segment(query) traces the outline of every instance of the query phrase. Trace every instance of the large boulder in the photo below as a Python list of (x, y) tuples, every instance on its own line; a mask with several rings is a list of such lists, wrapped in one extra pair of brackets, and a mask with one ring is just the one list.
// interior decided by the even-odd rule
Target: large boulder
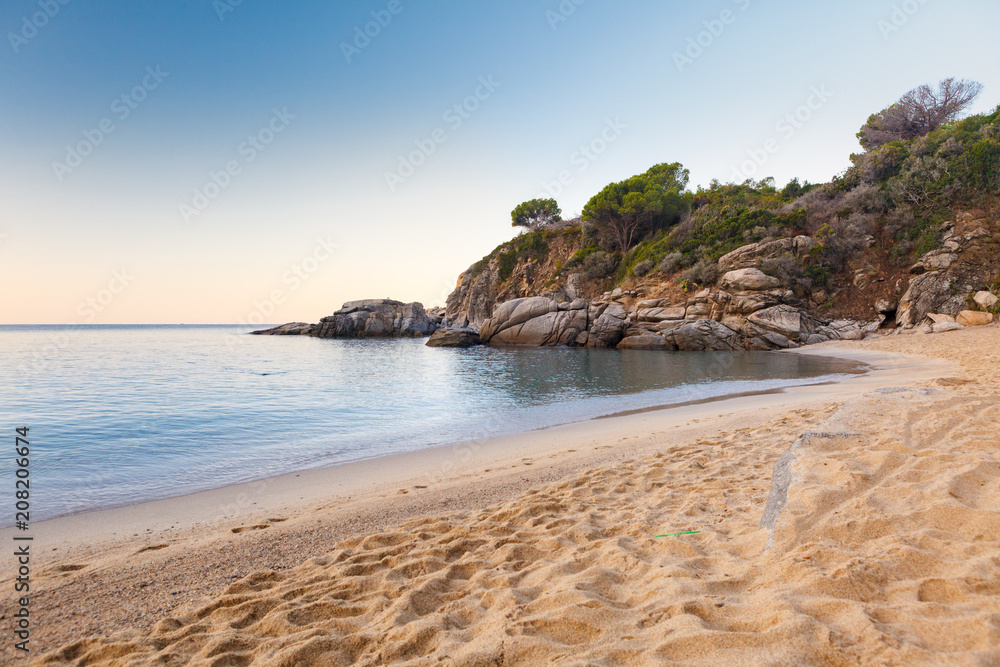
[(991, 324), (995, 319), (992, 313), (964, 310), (959, 313), (956, 318), (957, 323), (964, 326), (983, 326)]
[(590, 306), (590, 326), (589, 333), (586, 343), (587, 347), (602, 348), (615, 348), (623, 338), (628, 327), (628, 319), (625, 307), (617, 303), (601, 305)]
[(765, 265), (768, 261), (782, 257), (802, 258), (817, 244), (813, 238), (806, 236), (799, 236), (792, 238), (788, 238), (761, 242), (744, 246), (725, 255), (719, 259), (719, 270), (726, 272), (746, 268), (759, 268)]
[(434, 332), (438, 326), (436, 320), (428, 316), (421, 304), (416, 302), (407, 304), (389, 299), (374, 299), (348, 302), (331, 316), (322, 318), (312, 331), (312, 335), (321, 338), (371, 338), (416, 337), (426, 336)]
[(434, 332), (425, 345), (432, 347), (465, 348), (483, 344), (477, 332), (468, 328), (442, 328)]
[(779, 305), (752, 313), (747, 319), (748, 327), (754, 327), (762, 334), (769, 332), (777, 333), (793, 341), (806, 343), (810, 335), (814, 334), (819, 325), (817, 321), (800, 311), (790, 306), (784, 305)]
[(951, 278), (946, 274), (936, 271), (932, 271), (914, 277), (911, 281), (897, 308), (896, 323), (902, 326), (909, 325), (913, 326), (922, 322), (930, 312), (957, 312), (956, 304), (949, 304), (953, 299)]
[(727, 312), (731, 314), (742, 315), (746, 315), (780, 304), (780, 298), (772, 292), (758, 292), (734, 297), (727, 306)]
[(563, 304), (544, 297), (531, 297), (504, 302), (496, 307), (492, 317), (480, 327), (479, 334), (483, 342), (501, 346), (542, 346), (575, 345), (578, 337), (587, 330), (588, 318), (588, 304), (583, 299)]
[(777, 278), (770, 276), (755, 268), (745, 268), (726, 272), (720, 281), (719, 286), (724, 290), (735, 293), (756, 292), (777, 288), (781, 283)]
[(708, 319), (694, 321), (685, 322), (681, 325), (663, 332), (663, 337), (671, 344), (673, 349), (684, 351), (722, 351), (743, 349), (743, 337), (736, 331), (721, 323)]

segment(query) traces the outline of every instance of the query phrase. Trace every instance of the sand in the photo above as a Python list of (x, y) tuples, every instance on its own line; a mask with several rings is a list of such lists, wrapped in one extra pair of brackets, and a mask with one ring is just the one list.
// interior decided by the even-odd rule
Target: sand
[[(32, 655), (38, 664), (123, 665), (573, 664), (588, 665), (712, 664), (785, 665), (797, 664), (1000, 665), (1000, 328), (993, 326), (933, 336), (896, 336), (873, 342), (814, 346), (800, 352), (861, 358), (880, 369), (841, 383), (636, 414), (289, 476), (169, 500), (44, 522), (35, 527)], [(12, 573), (4, 561), (0, 586), (10, 590)], [(16, 658), (8, 642), (0, 648), (4, 664)], [(8, 596), (2, 609), (9, 624), (12, 609)], [(699, 533), (670, 537), (655, 535), (695, 530)]]

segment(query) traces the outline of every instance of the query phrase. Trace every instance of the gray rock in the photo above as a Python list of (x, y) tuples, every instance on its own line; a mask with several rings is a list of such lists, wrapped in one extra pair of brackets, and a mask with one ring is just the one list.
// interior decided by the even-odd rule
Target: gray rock
[(579, 335), (587, 330), (588, 318), (587, 304), (566, 304), (562, 310), (558, 303), (544, 297), (530, 297), (506, 302), (497, 306), (492, 317), (483, 324), (479, 331), (480, 338), (491, 345), (506, 346), (562, 346), (575, 345)]
[(711, 303), (706, 302), (704, 303), (695, 303), (689, 306), (686, 310), (685, 320), (697, 320), (708, 319), (712, 313), (713, 307)]
[(659, 322), (673, 320), (684, 320), (686, 313), (686, 309), (682, 307), (675, 308), (652, 307), (639, 309), (636, 314), (637, 318), (640, 322)]
[(792, 342), (785, 336), (781, 334), (773, 332), (767, 332), (761, 338), (778, 348), (785, 349), (792, 347)]
[(877, 313), (888, 315), (894, 313), (897, 308), (897, 304), (886, 299), (879, 299), (875, 304), (875, 309)]
[(427, 336), (435, 331), (438, 325), (435, 320), (429, 317), (421, 304), (416, 302), (407, 304), (389, 299), (374, 299), (348, 302), (331, 316), (325, 317), (314, 328), (310, 335), (322, 338), (371, 338)]
[(660, 308), (668, 307), (671, 305), (669, 299), (647, 299), (639, 301), (636, 305), (637, 310)]
[(727, 272), (721, 279), (719, 284), (722, 289), (730, 292), (739, 293), (763, 291), (779, 287), (780, 282), (777, 278), (770, 276), (755, 268), (745, 268)]
[(612, 348), (617, 346), (624, 336), (628, 325), (626, 311), (622, 305), (613, 302), (597, 312), (601, 313), (595, 320), (592, 316), (587, 346), (597, 348)]
[(253, 335), (308, 335), (312, 332), (314, 325), (309, 323), (295, 322), (278, 326), (271, 329), (249, 332)]
[(816, 243), (813, 238), (806, 236), (796, 236), (798, 237), (761, 242), (744, 246), (724, 255), (719, 261), (719, 269), (725, 272), (745, 268), (761, 268), (767, 261), (786, 256), (800, 258), (805, 256)]
[(941, 311), (941, 307), (951, 296), (951, 280), (947, 275), (937, 272), (929, 272), (917, 276), (912, 279), (898, 306), (896, 317), (897, 324), (914, 326), (924, 320), (928, 313)]
[(691, 322), (686, 322), (678, 327), (663, 333), (664, 338), (671, 342), (676, 349), (684, 351), (720, 351), (742, 349), (742, 338), (739, 333), (719, 322), (708, 319), (704, 319)]
[(939, 322), (941, 323), (936, 323), (930, 326), (928, 333), (937, 334), (960, 330), (966, 328), (956, 322)]
[(733, 297), (727, 308), (728, 313), (747, 315), (779, 304), (780, 300), (771, 293), (760, 292), (748, 295), (738, 296)]
[(476, 273), (476, 264), (460, 275), (455, 290), (450, 293), (447, 299), (445, 321), (451, 327), (479, 326), (490, 317), (497, 299), (497, 274), (487, 268)]
[(793, 341), (800, 342), (805, 342), (811, 334), (815, 332), (819, 324), (809, 316), (790, 306), (780, 305), (755, 312), (747, 318), (749, 324), (764, 332), (771, 332), (780, 334)]
[(426, 345), (432, 347), (465, 348), (483, 344), (477, 332), (468, 328), (444, 328), (436, 331), (431, 335)]
[(584, 278), (582, 273), (572, 273), (567, 278), (565, 289), (567, 296), (571, 299), (575, 299), (580, 298), (583, 293), (583, 286)]
[(554, 312), (558, 311), (558, 304), (554, 301), (545, 297), (531, 297), (507, 301), (496, 306), (490, 319), (483, 323), (479, 329), (481, 338), (487, 343), (494, 336), (505, 329), (522, 324), (532, 319)]

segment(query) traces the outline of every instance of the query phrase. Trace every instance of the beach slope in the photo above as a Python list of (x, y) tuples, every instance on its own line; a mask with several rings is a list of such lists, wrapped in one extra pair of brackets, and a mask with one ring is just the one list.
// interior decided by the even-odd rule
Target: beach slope
[[(710, 405), (697, 408), (719, 416), (668, 425), (646, 415), (640, 444), (625, 444), (603, 431), (593, 440), (577, 436), (579, 449), (616, 448), (627, 455), (560, 467), (519, 487), (512, 478), (528, 479), (524, 465), (478, 482), (499, 491), (448, 510), (405, 493), (398, 498), (413, 510), (396, 524), (357, 530), (342, 527), (326, 551), (290, 568), (263, 567), (164, 614), (148, 627), (123, 625), (67, 643), (37, 660), (39, 664), (136, 665), (623, 664), (1000, 664), (1000, 436), (1000, 328), (984, 327), (937, 336), (902, 336), (838, 346), (869, 352), (921, 354), (951, 361), (938, 375), (898, 376), (899, 385), (860, 383), (849, 391), (807, 392), (793, 405), (759, 399), (740, 410)], [(193, 570), (204, 566), (209, 548), (194, 540), (170, 567)], [(295, 520), (334, 521), (318, 510)], [(289, 520), (286, 537), (304, 529)], [(140, 553), (127, 567), (142, 568)]]

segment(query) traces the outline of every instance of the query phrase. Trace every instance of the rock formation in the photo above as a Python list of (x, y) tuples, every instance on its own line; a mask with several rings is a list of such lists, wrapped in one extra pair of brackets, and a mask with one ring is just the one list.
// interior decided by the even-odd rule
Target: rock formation
[(496, 308), (491, 318), (480, 327), (479, 334), (482, 341), (495, 345), (528, 346), (564, 346), (577, 344), (577, 338), (588, 329), (588, 303), (582, 299), (569, 303), (559, 303), (545, 297), (530, 297), (505, 302)]
[(719, 259), (719, 269), (724, 272), (748, 268), (762, 268), (768, 262), (783, 257), (802, 259), (816, 244), (815, 240), (808, 236), (795, 236), (797, 237), (760, 242), (743, 246), (725, 255)]
[(483, 344), (477, 332), (472, 329), (466, 328), (442, 328), (434, 332), (425, 345), (432, 347), (465, 348)]
[(436, 330), (440, 323), (428, 315), (421, 304), (416, 302), (407, 304), (389, 299), (375, 299), (348, 302), (331, 316), (322, 318), (313, 331), (311, 335), (322, 338), (369, 338), (414, 337), (428, 336)]
[(942, 227), (942, 246), (925, 254), (910, 270), (914, 275), (899, 303), (896, 314), (897, 325), (911, 328), (922, 323), (931, 312), (955, 315), (966, 308), (966, 295), (979, 291), (993, 277), (982, 261), (977, 261), (977, 256), (991, 239), (988, 219), (974, 216), (968, 212), (957, 215), (955, 222), (947, 222)]
[(310, 335), (315, 325), (307, 323), (295, 322), (278, 326), (271, 329), (249, 332), (253, 335)]
[(407, 304), (389, 299), (374, 299), (348, 302), (332, 315), (324, 318), (316, 325), (298, 322), (286, 324), (272, 329), (250, 332), (255, 335), (307, 335), (324, 338), (379, 338), (428, 336), (439, 328), (442, 316), (429, 315), (420, 303), (415, 302)]

